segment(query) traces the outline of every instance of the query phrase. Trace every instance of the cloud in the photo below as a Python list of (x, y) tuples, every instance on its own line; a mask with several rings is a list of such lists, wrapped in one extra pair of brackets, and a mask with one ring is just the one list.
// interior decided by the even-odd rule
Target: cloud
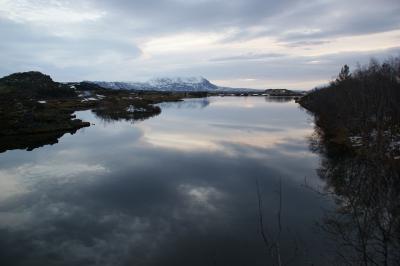
[(136, 58), (141, 56), (142, 52), (133, 41), (125, 39), (109, 39), (98, 36), (83, 36), (78, 38), (66, 36), (58, 36), (50, 32), (43, 31), (28, 24), (22, 24), (0, 18), (0, 35), (5, 37), (0, 44), (0, 49), (6, 52), (0, 54), (0, 60), (7, 63), (0, 66), (0, 72), (7, 74), (18, 71), (39, 70), (54, 75), (56, 79), (67, 80), (69, 76), (72, 80), (78, 80), (77, 75), (81, 78), (83, 73), (95, 71), (100, 66), (107, 67), (113, 64), (119, 64)]
[(93, 9), (84, 4), (79, 6), (73, 6), (71, 2), (65, 1), (42, 1), (44, 0), (37, 1), (15, 0), (2, 0), (0, 7), (0, 12), (2, 16), (16, 22), (23, 23), (78, 23), (86, 21), (96, 21), (106, 14), (103, 10), (102, 12)]
[(228, 61), (241, 61), (246, 60), (244, 61), (253, 60), (257, 60), (270, 59), (284, 57), (285, 55), (286, 54), (273, 53), (269, 53), (257, 54), (250, 53), (243, 55), (231, 56), (215, 58), (213, 58), (209, 61), (221, 62)]
[(304, 41), (300, 41), (284, 42), (283, 44), (289, 47), (305, 47), (319, 45), (326, 44), (330, 42), (331, 41), (323, 40), (306, 40), (308, 41), (302, 40)]
[[(325, 74), (309, 73), (303, 76), (298, 74), (309, 70), (309, 66), (301, 60), (292, 61), (288, 59), (354, 52), (377, 51), (396, 47), (399, 40), (400, 30), (400, 3), (395, 0), (372, 1), (292, 0), (283, 1), (261, 0), (200, 0), (196, 1), (168, 0), (118, 0), (114, 1), (100, 0), (85, 0), (77, 2), (62, 0), (1, 0), (0, 5), (0, 33), (2, 37), (0, 59), (7, 64), (0, 65), (0, 76), (18, 71), (39, 70), (50, 74), (57, 80), (141, 80), (163, 75), (184, 76), (202, 75), (215, 80), (249, 80), (248, 86), (262, 87), (253, 80), (263, 80), (273, 84), (282, 77), (270, 77), (273, 62), (276, 69), (284, 69), (287, 77), (295, 77), (299, 84), (310, 81), (311, 75), (315, 83), (327, 78)], [(321, 61), (316, 58), (306, 61)], [(246, 64), (244, 69), (239, 62)], [(288, 86), (294, 82), (289, 80)], [(349, 60), (348, 64), (356, 63)], [(228, 77), (227, 72), (233, 73)], [(278, 83), (285, 86), (284, 82)]]

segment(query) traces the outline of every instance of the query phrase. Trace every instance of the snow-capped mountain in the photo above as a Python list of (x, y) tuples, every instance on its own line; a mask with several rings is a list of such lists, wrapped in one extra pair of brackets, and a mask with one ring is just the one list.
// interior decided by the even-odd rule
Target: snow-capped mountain
[(166, 77), (164, 78), (158, 78), (152, 79), (146, 82), (104, 82), (98, 81), (92, 82), (102, 87), (112, 89), (144, 90), (167, 91), (216, 91), (220, 88), (203, 77), (190, 77), (186, 78), (178, 77), (172, 78)]
[(210, 82), (206, 79), (202, 77), (193, 77), (185, 78), (178, 77), (174, 78), (158, 78), (150, 80), (149, 83), (152, 86), (164, 90), (169, 91), (173, 90), (178, 91), (188, 91), (186, 90), (195, 91), (213, 91), (218, 89), (218, 87)]
[(211, 82), (203, 77), (166, 77), (162, 78), (155, 78), (150, 80), (146, 82), (111, 82), (97, 81), (89, 82), (105, 88), (112, 89), (139, 90), (156, 91), (169, 91), (192, 92), (249, 92), (257, 92), (257, 90), (244, 88), (237, 88), (221, 87), (211, 83)]

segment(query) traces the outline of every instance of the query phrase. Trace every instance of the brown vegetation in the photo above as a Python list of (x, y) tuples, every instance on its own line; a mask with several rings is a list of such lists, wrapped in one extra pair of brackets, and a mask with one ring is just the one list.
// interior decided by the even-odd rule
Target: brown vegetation
[(315, 133), (311, 141), (311, 148), (321, 154), (323, 158), (319, 174), (327, 183), (326, 192), (336, 200), (337, 208), (334, 212), (327, 213), (324, 221), (321, 225), (324, 230), (331, 234), (336, 243), (336, 253), (344, 265), (400, 265), (400, 162), (400, 141), (400, 105), (400, 58), (388, 59), (381, 64), (372, 59), (368, 66), (360, 67), (351, 74), (347, 65), (343, 67), (337, 79), (327, 87), (315, 90), (299, 100), (300, 104), (315, 115)]

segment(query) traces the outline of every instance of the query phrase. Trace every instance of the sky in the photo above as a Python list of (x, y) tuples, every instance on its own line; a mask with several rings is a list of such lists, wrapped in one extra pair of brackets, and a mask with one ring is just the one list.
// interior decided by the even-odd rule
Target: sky
[(0, 76), (18, 72), (35, 70), (48, 74), (56, 81), (100, 80), (105, 81), (144, 81), (155, 77), (202, 76), (218, 85), (235, 87), (309, 89), (329, 82), (339, 71), (343, 64), (347, 64), (353, 69), (357, 63), (365, 64), (371, 57), (381, 59), (400, 55), (400, 0), (394, 0), (216, 0), (5, 0), (0, 0)]

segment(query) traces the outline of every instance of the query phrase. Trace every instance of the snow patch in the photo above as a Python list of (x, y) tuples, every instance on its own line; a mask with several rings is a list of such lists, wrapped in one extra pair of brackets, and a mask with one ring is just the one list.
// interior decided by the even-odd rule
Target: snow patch
[(139, 108), (132, 105), (130, 105), (126, 110), (126, 111), (131, 113), (138, 112), (144, 112), (147, 110), (143, 108)]
[(90, 98), (86, 98), (81, 100), (81, 102), (94, 101), (98, 101), (99, 99), (91, 97)]

